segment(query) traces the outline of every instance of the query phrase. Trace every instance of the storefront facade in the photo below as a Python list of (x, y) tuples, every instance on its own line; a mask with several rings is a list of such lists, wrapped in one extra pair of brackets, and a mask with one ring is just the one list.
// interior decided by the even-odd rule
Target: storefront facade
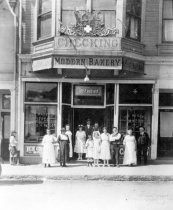
[[(160, 80), (162, 80), (162, 72), (158, 75), (159, 68), (164, 65), (162, 63), (165, 58), (161, 53), (163, 50), (163, 45), (156, 49), (157, 39), (151, 35), (148, 29), (152, 30), (150, 23), (152, 18), (148, 14), (150, 9), (158, 8), (157, 14), (153, 13), (155, 16), (160, 15), (163, 1), (159, 1), (152, 5), (147, 1), (136, 1), (114, 0), (104, 1), (68, 1), (64, 0), (40, 1), (22, 1), (20, 17), (28, 17), (24, 19), (19, 18), (21, 24), (19, 24), (21, 32), (23, 30), (19, 44), (21, 52), (18, 57), (19, 68), (18, 81), (19, 92), (18, 97), (18, 122), (17, 124), (20, 144), (21, 162), (31, 163), (40, 162), (42, 150), (41, 142), (47, 128), (49, 127), (52, 133), (58, 134), (62, 126), (69, 122), (73, 135), (73, 144), (74, 142), (74, 137), (78, 124), (86, 124), (86, 121), (89, 117), (93, 123), (98, 120), (100, 127), (107, 126), (110, 133), (113, 126), (117, 126), (120, 132), (125, 133), (128, 127), (132, 127), (136, 135), (140, 126), (144, 126), (151, 139), (151, 159), (156, 159), (158, 154), (158, 137), (159, 121), (160, 117), (165, 119), (162, 113), (159, 116), (159, 94), (162, 88)], [(154, 29), (157, 35), (162, 32), (160, 27)], [(171, 58), (166, 61), (170, 63)], [(158, 56), (158, 49), (161, 51)], [(166, 83), (168, 78), (166, 74)], [(155, 20), (162, 22), (156, 18)], [(25, 24), (25, 28), (21, 27)]]
[(16, 115), (16, 91), (15, 80), (16, 73), (15, 75), (16, 69), (16, 17), (11, 8), (8, 2), (5, 0), (0, 2), (0, 157), (5, 161), (9, 161), (9, 138), (11, 130), (16, 130), (16, 121), (15, 123)]

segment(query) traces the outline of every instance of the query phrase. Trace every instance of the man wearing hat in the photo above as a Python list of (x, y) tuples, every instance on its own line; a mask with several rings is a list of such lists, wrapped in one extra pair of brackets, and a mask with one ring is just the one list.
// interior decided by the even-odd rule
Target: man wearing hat
[(93, 129), (91, 125), (91, 120), (89, 119), (87, 119), (87, 125), (85, 127), (86, 138), (87, 140), (89, 135), (90, 136), (91, 134), (91, 137), (93, 133)]
[(58, 141), (60, 149), (60, 166), (62, 167), (66, 167), (66, 163), (68, 158), (69, 139), (68, 136), (65, 132), (66, 132), (65, 128), (62, 128), (61, 131), (61, 133), (58, 138)]

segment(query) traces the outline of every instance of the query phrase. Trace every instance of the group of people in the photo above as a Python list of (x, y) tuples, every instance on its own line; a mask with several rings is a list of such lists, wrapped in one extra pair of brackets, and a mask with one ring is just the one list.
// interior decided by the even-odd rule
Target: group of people
[[(78, 160), (82, 160), (85, 156), (87, 158), (88, 166), (100, 166), (101, 161), (103, 166), (110, 166), (110, 162), (114, 166), (119, 167), (119, 152), (120, 146), (123, 142), (124, 148), (124, 154), (123, 165), (127, 165), (131, 166), (139, 164), (144, 160), (144, 164), (147, 164), (147, 154), (149, 150), (151, 143), (148, 135), (145, 131), (144, 127), (139, 127), (139, 136), (136, 138), (133, 134), (133, 132), (131, 128), (128, 129), (126, 135), (124, 136), (119, 133), (117, 127), (113, 127), (111, 135), (108, 133), (106, 127), (100, 128), (97, 122), (92, 126), (89, 118), (86, 125), (87, 126), (79, 125), (76, 133), (75, 138), (74, 152), (78, 154)], [(49, 128), (46, 135), (43, 138), (42, 145), (43, 143), (43, 161), (44, 165), (49, 167), (56, 162), (56, 157), (54, 144), (57, 144), (59, 152), (59, 156), (60, 166), (65, 167), (68, 160), (73, 157), (72, 134), (68, 123), (64, 128), (61, 129), (61, 134), (57, 138), (53, 135), (51, 135)]]

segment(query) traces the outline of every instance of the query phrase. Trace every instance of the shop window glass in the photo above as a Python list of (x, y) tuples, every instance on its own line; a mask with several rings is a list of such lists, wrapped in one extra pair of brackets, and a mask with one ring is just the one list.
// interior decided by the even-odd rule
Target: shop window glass
[(173, 1), (171, 0), (164, 0), (163, 3), (163, 41), (169, 42), (173, 42)]
[(25, 101), (28, 102), (57, 102), (57, 83), (26, 83), (26, 88)]
[(112, 28), (116, 26), (116, 0), (106, 0), (108, 1), (102, 0), (92, 0), (93, 4), (92, 6), (93, 12), (100, 12), (101, 19), (103, 20), (103, 24), (104, 23), (106, 28)]
[(141, 17), (142, 1), (140, 0), (128, 0), (126, 6), (126, 38), (129, 38), (140, 41), (141, 37)]
[(160, 93), (159, 96), (159, 106), (173, 106), (173, 93)]
[(119, 93), (119, 103), (122, 104), (152, 104), (152, 85), (138, 84), (128, 84), (130, 85), (125, 84), (121, 84), (120, 86)]
[(73, 104), (76, 105), (96, 106), (104, 106), (104, 86), (88, 85), (74, 85), (73, 94)]
[(106, 87), (106, 104), (114, 104), (114, 91), (115, 85), (113, 84), (107, 84)]
[(9, 94), (3, 94), (2, 97), (2, 108), (5, 109), (10, 109), (11, 105), (11, 95)]
[(71, 104), (71, 83), (63, 83), (62, 86), (62, 103)]
[(52, 105), (25, 105), (25, 142), (40, 142), (42, 141), (42, 137), (45, 135), (47, 127), (48, 128), (50, 129), (52, 134), (55, 133), (56, 133), (57, 123), (57, 107)]
[(85, 11), (87, 8), (87, 0), (63, 0), (62, 3), (62, 23), (65, 25), (70, 26), (75, 24), (76, 23), (76, 19), (75, 16), (74, 11), (77, 10)]
[(43, 38), (50, 37), (51, 35), (52, 23), (51, 25), (52, 19), (52, 0), (39, 0), (38, 6), (38, 10), (37, 25), (38, 25), (37, 28), (37, 35), (38, 39)]

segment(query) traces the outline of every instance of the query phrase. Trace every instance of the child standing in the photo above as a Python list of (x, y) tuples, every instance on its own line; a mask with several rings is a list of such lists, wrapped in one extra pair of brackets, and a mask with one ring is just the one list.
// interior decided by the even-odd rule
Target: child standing
[(88, 138), (86, 142), (86, 147), (87, 151), (86, 155), (88, 164), (88, 168), (90, 166), (92, 166), (93, 158), (93, 154), (94, 142), (91, 135), (88, 135)]
[(103, 129), (103, 133), (101, 135), (101, 152), (100, 157), (103, 161), (103, 166), (110, 166), (109, 163), (110, 158), (111, 160), (110, 149), (110, 135), (111, 134), (107, 133), (107, 129), (105, 126)]

